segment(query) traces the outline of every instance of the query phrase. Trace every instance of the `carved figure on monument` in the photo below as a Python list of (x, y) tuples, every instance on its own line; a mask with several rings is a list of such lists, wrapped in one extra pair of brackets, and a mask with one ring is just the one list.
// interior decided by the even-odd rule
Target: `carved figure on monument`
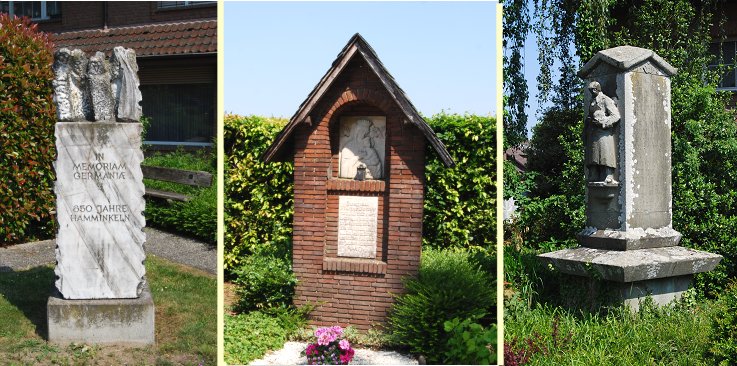
[(84, 121), (92, 117), (90, 101), (90, 97), (87, 91), (87, 77), (88, 59), (84, 52), (78, 49), (71, 50), (69, 63), (70, 67), (69, 82), (70, 80), (70, 93), (71, 115), (72, 121)]
[(105, 60), (105, 56), (102, 52), (98, 52), (90, 58), (88, 69), (89, 92), (93, 106), (93, 116), (92, 120), (97, 121), (109, 121), (114, 119), (114, 104), (112, 91), (110, 81), (110, 75), (108, 63)]
[(347, 135), (348, 139), (344, 141), (340, 149), (341, 157), (340, 177), (347, 178), (351, 178), (355, 177), (358, 167), (362, 164), (366, 166), (366, 179), (381, 179), (383, 176), (383, 167), (382, 160), (376, 149), (383, 147), (384, 133), (368, 119), (360, 119), (351, 125)]
[(616, 130), (615, 125), (620, 121), (620, 115), (616, 103), (602, 92), (600, 83), (592, 81), (588, 87), (592, 97), (584, 127), (585, 137), (585, 163), (588, 169), (587, 181), (592, 182), (618, 183), (614, 180), (614, 173), (617, 166), (616, 146), (614, 137)]
[(126, 49), (120, 46), (114, 48), (110, 61), (112, 70), (112, 89), (115, 100), (115, 110), (116, 120), (122, 122), (136, 122), (140, 121), (142, 110), (139, 104), (142, 98), (139, 88), (138, 67), (136, 61), (136, 55), (134, 49)]
[(70, 90), (71, 68), (69, 64), (71, 53), (67, 48), (62, 48), (55, 52), (54, 59), (53, 69), (55, 77), (52, 82), (54, 93), (53, 100), (56, 106), (57, 114), (57, 119), (60, 121), (72, 121), (72, 110), (70, 102)]

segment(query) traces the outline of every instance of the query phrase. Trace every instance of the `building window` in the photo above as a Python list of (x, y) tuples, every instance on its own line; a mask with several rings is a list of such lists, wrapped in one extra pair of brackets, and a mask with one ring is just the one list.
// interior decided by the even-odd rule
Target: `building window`
[(21, 17), (27, 17), (33, 20), (41, 20), (56, 19), (61, 17), (61, 5), (59, 1), (0, 1), (0, 12)]
[(735, 71), (735, 56), (737, 53), (737, 41), (725, 41), (725, 42), (710, 43), (709, 51), (714, 57), (710, 67), (712, 69), (717, 69), (722, 73), (718, 87), (718, 89), (727, 90), (737, 90), (737, 74)]
[(216, 122), (214, 109), (216, 105), (215, 95), (215, 84), (165, 84), (161, 85), (141, 85), (140, 87), (143, 98), (142, 105), (143, 114), (151, 119), (150, 125), (146, 134), (145, 143), (152, 145), (210, 146), (215, 135)]
[(214, 4), (218, 3), (215, 1), (160, 1), (156, 3), (159, 9), (163, 9), (178, 8), (198, 5), (209, 4)]

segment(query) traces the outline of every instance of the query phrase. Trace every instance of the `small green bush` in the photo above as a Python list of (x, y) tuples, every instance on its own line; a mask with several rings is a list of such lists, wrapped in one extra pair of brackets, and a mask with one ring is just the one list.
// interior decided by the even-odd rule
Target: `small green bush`
[(291, 305), (295, 286), (297, 281), (290, 264), (286, 259), (261, 255), (253, 255), (244, 259), (234, 271), (236, 288), (237, 302), (233, 309), (238, 312), (243, 312), (278, 307), (285, 308)]
[(493, 324), (486, 329), (481, 325), (475, 322), (473, 318), (469, 318), (462, 320), (457, 318), (444, 322), (444, 329), (450, 336), (447, 343), (444, 359), (445, 364), (487, 365), (496, 364), (496, 343), (497, 333), (496, 326)]
[[(216, 176), (213, 176), (213, 184), (209, 187), (195, 187), (174, 183), (143, 179), (146, 187), (190, 195), (191, 199), (186, 202), (167, 202), (154, 198), (147, 200), (145, 213), (148, 225), (171, 230), (214, 244), (217, 240), (217, 195)], [(145, 158), (144, 165), (155, 166), (187, 170), (206, 171), (214, 175), (216, 170), (214, 154), (204, 151), (190, 153), (178, 150), (170, 153), (157, 153)]]
[(285, 310), (276, 314), (271, 314), (259, 311), (231, 316), (225, 316), (224, 345), (226, 364), (246, 364), (263, 356), (267, 351), (281, 348), (293, 333), (306, 324), (306, 314), (299, 310)]
[(710, 346), (708, 353), (710, 357), (714, 360), (714, 364), (725, 365), (732, 365), (737, 364), (737, 282), (733, 281), (723, 293), (719, 297), (715, 304), (715, 309), (712, 321), (712, 330)]
[(428, 249), (423, 251), (418, 277), (406, 279), (406, 293), (397, 297), (389, 316), (389, 324), (393, 339), (398, 344), (408, 347), (412, 353), (424, 355), (431, 364), (442, 361), (443, 354), (447, 351), (447, 341), (449, 337), (444, 330), (444, 323), (455, 318), (483, 317), (488, 314), (493, 307), (496, 295), (495, 287), (486, 274), (477, 266), (473, 264), (468, 253), (461, 250), (438, 250)]
[(56, 157), (54, 132), (55, 108), (52, 102), (52, 79), (53, 47), (46, 35), (37, 31), (37, 26), (31, 24), (27, 18), (22, 19), (0, 14), (0, 244), (9, 244), (54, 236), (55, 226), (50, 213), (56, 208), (53, 188), (55, 177), (52, 165)]

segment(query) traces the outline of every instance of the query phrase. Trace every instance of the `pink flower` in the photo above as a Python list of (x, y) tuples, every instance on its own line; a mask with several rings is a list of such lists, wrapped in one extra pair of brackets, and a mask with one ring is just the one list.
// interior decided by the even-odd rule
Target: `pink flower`
[(340, 355), (340, 360), (342, 364), (348, 364), (352, 359), (354, 355), (354, 350), (352, 349), (348, 349), (344, 353)]
[(305, 352), (307, 356), (310, 356), (314, 354), (312, 353), (316, 353), (317, 344), (316, 346), (314, 343), (313, 343), (312, 343), (308, 345)]
[(345, 351), (350, 349), (350, 343), (345, 339), (344, 339), (340, 341), (339, 344), (340, 349)]

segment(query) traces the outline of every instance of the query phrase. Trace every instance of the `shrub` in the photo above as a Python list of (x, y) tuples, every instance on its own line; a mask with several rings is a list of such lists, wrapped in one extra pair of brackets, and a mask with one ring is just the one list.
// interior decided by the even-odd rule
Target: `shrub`
[(243, 258), (257, 250), (285, 253), (291, 245), (293, 205), (293, 163), (266, 163), (259, 159), (286, 123), (284, 119), (271, 119), (255, 116), (242, 117), (228, 114), (225, 118), (224, 134), (225, 166), (225, 220), (224, 267), (229, 271), (236, 267)]
[(237, 286), (236, 293), (238, 299), (233, 310), (240, 312), (277, 307), (286, 307), (291, 304), (294, 293), (294, 289), (297, 281), (292, 271), (290, 264), (286, 259), (260, 255), (254, 255), (245, 258), (234, 272), (235, 278), (234, 282)]
[(390, 331), (396, 343), (408, 347), (412, 353), (424, 355), (430, 363), (441, 362), (443, 354), (447, 351), (447, 341), (449, 337), (444, 331), (444, 322), (456, 318), (482, 317), (489, 313), (494, 304), (496, 294), (495, 287), (480, 268), (472, 264), (467, 252), (459, 250), (437, 250), (429, 249), (423, 251), (418, 277), (406, 279), (406, 293), (397, 297), (389, 316)]
[[(164, 202), (159, 199), (148, 199), (146, 205), (146, 217), (148, 225), (172, 230), (214, 244), (217, 240), (217, 188), (215, 175), (211, 187), (196, 187), (173, 183), (145, 179), (144, 182), (147, 187), (190, 195), (191, 199), (186, 202)], [(212, 173), (216, 172), (214, 155), (210, 152), (202, 151), (195, 153), (189, 153), (179, 150), (177, 151), (163, 154), (159, 153), (146, 157), (144, 164), (146, 165), (188, 170), (205, 171)]]
[(232, 316), (225, 316), (224, 337), (225, 363), (230, 364), (246, 364), (261, 357), (269, 350), (279, 349), (297, 329), (304, 327), (309, 309), (281, 309), (270, 313), (258, 311)]
[(52, 79), (53, 47), (46, 35), (37, 31), (37, 27), (26, 18), (20, 19), (0, 13), (0, 193), (0, 243), (6, 244), (50, 237), (54, 234), (55, 226), (50, 214), (55, 209), (55, 197), (52, 190), (55, 178), (52, 165), (56, 155), (54, 134), (55, 110), (52, 101)]
[(714, 360), (714, 364), (727, 365), (732, 365), (737, 364), (737, 282), (732, 281), (725, 292), (721, 294), (715, 304), (715, 309), (712, 321), (711, 345), (708, 351), (708, 355)]
[(458, 317), (444, 323), (444, 329), (449, 335), (444, 356), (444, 364), (486, 365), (496, 364), (496, 345), (497, 331), (494, 323), (486, 329), (481, 325), (475, 322), (473, 318), (469, 318), (462, 321)]

